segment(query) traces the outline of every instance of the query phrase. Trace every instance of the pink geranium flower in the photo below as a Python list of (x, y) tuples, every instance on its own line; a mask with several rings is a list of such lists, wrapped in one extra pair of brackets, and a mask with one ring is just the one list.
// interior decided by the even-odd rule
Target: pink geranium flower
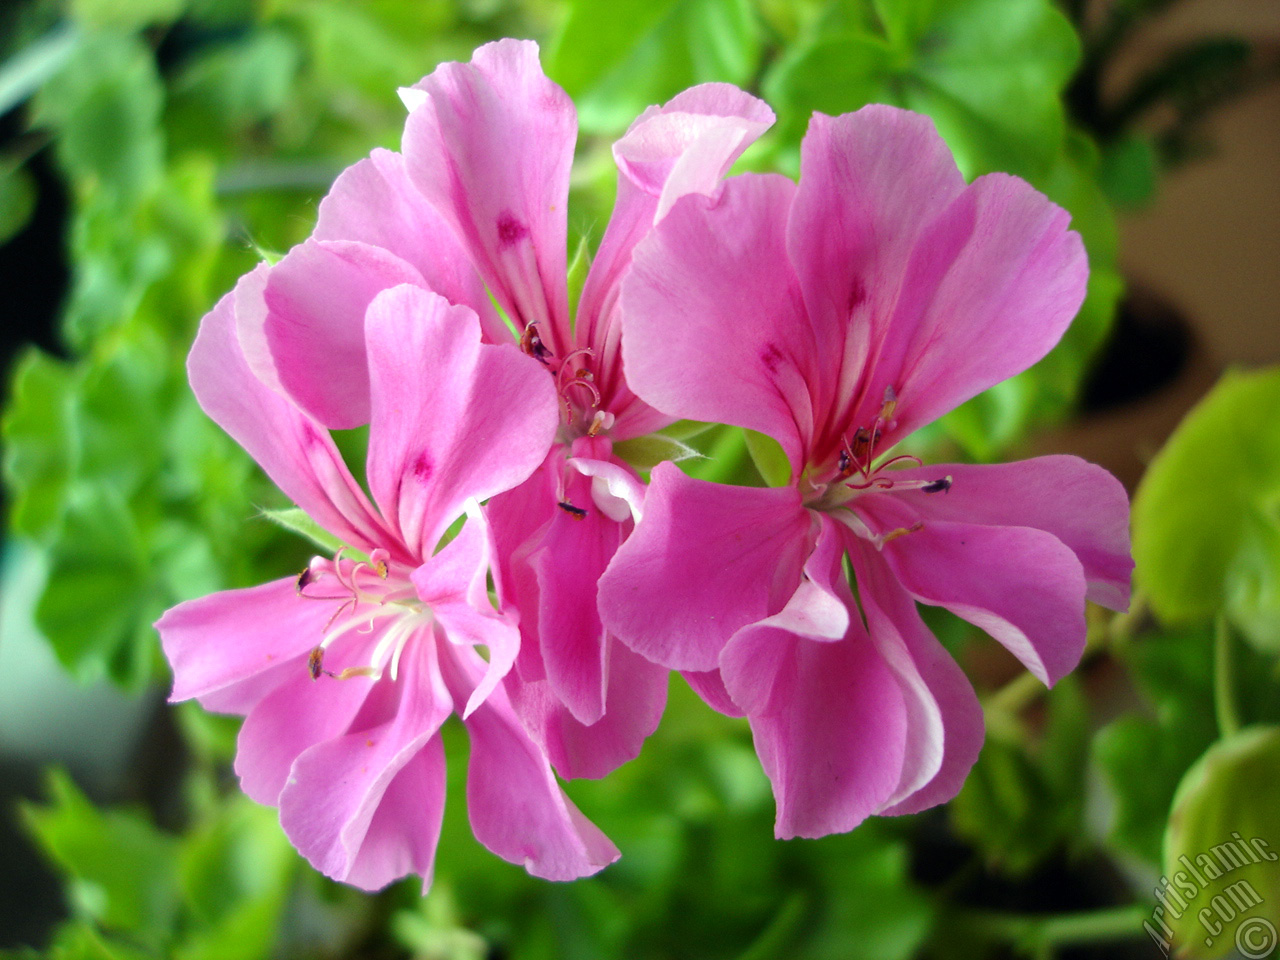
[(604, 624), (634, 650), (667, 667), (720, 673), (724, 688), (701, 691), (721, 710), (746, 714), (776, 797), (778, 836), (816, 836), (849, 829), (871, 814), (913, 812), (954, 796), (978, 754), (983, 736), (981, 712), (969, 682), (919, 618), (914, 600), (943, 607), (990, 632), (1048, 684), (1072, 669), (1084, 648), (1086, 598), (1120, 611), (1128, 605), (1127, 496), (1109, 473), (1073, 457), (1056, 456), (996, 466), (932, 465), (891, 452), (898, 441), (962, 402), (1035, 363), (1058, 341), (1083, 299), (1088, 271), (1084, 251), (1064, 212), (1014, 176), (989, 175), (967, 186), (929, 119), (883, 106), (836, 118), (815, 115), (803, 145), (800, 186), (782, 177), (746, 175), (729, 180), (716, 198), (685, 197), (637, 249), (623, 291), (623, 353), (631, 390), (670, 416), (735, 424), (775, 437), (792, 463), (790, 485), (770, 489), (729, 487), (691, 479), (668, 463), (654, 470), (641, 523), (615, 556), (599, 587)]
[[(193, 600), (169, 610), (157, 625), (175, 676), (172, 700), (195, 698), (211, 710), (244, 714), (235, 765), (245, 792), (260, 803), (279, 806), (282, 827), (314, 867), (337, 879), (371, 890), (413, 871), (430, 880), (446, 791), (440, 725), (454, 711), (461, 715), (472, 741), (467, 801), (473, 830), (483, 845), (539, 876), (566, 880), (594, 872), (617, 857), (617, 849), (563, 796), (542, 749), (526, 734), (501, 683), (517, 652), (518, 631), (488, 600), (491, 540), (476, 502), (522, 483), (542, 460), (558, 423), (558, 398), (537, 363), (511, 347), (483, 345), (476, 312), (412, 285), (397, 286), (373, 297), (361, 326), (360, 354), (367, 365), (369, 437), (367, 477), (372, 503), (346, 468), (322, 421), (286, 392), (266, 347), (264, 294), (274, 269), (264, 266), (248, 275), (205, 317), (189, 360), (190, 380), (203, 409), (249, 451), (290, 499), (354, 553), (313, 561), (300, 576)], [(436, 553), (446, 529), (465, 512), (471, 515), (459, 534)]]
[(596, 581), (632, 528), (644, 496), (638, 473), (615, 451), (615, 444), (647, 435), (673, 420), (637, 398), (627, 385), (621, 362), (617, 296), (636, 244), (685, 193), (713, 193), (733, 162), (774, 120), (764, 103), (726, 84), (703, 84), (645, 112), (613, 147), (619, 170), (617, 203), (582, 290), (575, 318), (570, 315), (566, 261), (567, 205), (577, 119), (571, 100), (541, 71), (536, 43), (506, 39), (479, 48), (470, 63), (447, 63), (401, 95), (410, 109), (400, 154), (380, 150), (343, 174), (321, 206), (315, 234), (274, 268), (266, 289), (266, 346), (286, 390), (322, 424), (340, 429), (368, 422), (369, 388), (359, 328), (365, 307), (378, 291), (398, 283), (417, 284), (476, 310), (488, 343), (517, 342), (540, 362), (559, 395), (562, 423), (541, 464), (524, 485), (493, 500), (486, 508), (498, 547), (500, 593), (507, 608), (518, 614), (523, 643), (509, 686), (522, 716), (564, 776), (601, 776), (635, 755), (663, 712), (668, 672), (614, 642), (596, 612)]

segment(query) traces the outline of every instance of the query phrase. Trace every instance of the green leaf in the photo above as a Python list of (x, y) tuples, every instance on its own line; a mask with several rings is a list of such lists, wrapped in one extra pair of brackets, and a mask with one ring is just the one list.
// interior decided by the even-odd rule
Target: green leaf
[(80, 34), (69, 24), (62, 24), (26, 46), (0, 66), (0, 114), (7, 113), (32, 95), (48, 80), (57, 73), (71, 57), (80, 41)]
[(1230, 372), (1186, 417), (1148, 469), (1133, 501), (1135, 584), (1147, 596), (1154, 612), (1170, 625), (1206, 623), (1224, 606), (1233, 624), (1259, 649), (1280, 653), (1280, 432), (1273, 428), (1280, 416), (1280, 368), (1251, 372)]
[(1137, 855), (1154, 865), (1159, 864), (1163, 834), (1176, 788), (1187, 768), (1217, 738), (1214, 710), (1212, 637), (1202, 629), (1187, 632), (1148, 635), (1121, 648), (1120, 654), (1152, 709), (1123, 716), (1100, 731), (1093, 742), (1094, 755), (1106, 777), (1115, 802), (1115, 817), (1109, 838), (1118, 848)]
[(1059, 95), (1079, 60), (1079, 44), (1069, 22), (1046, 0), (906, 0), (893, 4), (876, 4), (883, 17), (884, 36), (869, 23), (838, 22), (781, 60), (766, 78), (765, 90), (791, 119), (792, 135), (813, 109), (832, 114), (847, 113), (871, 102), (887, 102), (931, 115), (967, 175), (1002, 169), (1032, 178), (1046, 173), (1060, 152), (1066, 125)]
[(158, 831), (140, 815), (122, 811), (100, 812), (85, 798), (65, 773), (54, 771), (49, 778), (49, 805), (23, 807), (27, 826), (46, 854), (68, 875), (72, 906), (80, 916), (99, 922), (107, 928), (127, 931), (141, 942), (157, 945), (163, 942), (177, 913), (177, 846), (173, 838)]
[(1108, 146), (1103, 155), (1103, 161), (1099, 174), (1099, 182), (1110, 200), (1118, 206), (1129, 209), (1141, 208), (1150, 202), (1154, 196), (1160, 172), (1159, 159), (1155, 147), (1149, 138), (1135, 134), (1128, 136)]
[(609, 16), (602, 16), (595, 0), (572, 0), (568, 17), (547, 64), (548, 76), (562, 84), (575, 99), (581, 128), (589, 132), (616, 132), (625, 128), (646, 106), (666, 101), (685, 88), (704, 82), (720, 81), (745, 85), (755, 72), (761, 53), (760, 31), (750, 0), (658, 0), (649, 4), (632, 0), (610, 7)]
[(569, 265), (567, 277), (569, 312), (570, 317), (576, 319), (579, 300), (590, 268), (591, 260), (588, 238), (584, 235), (580, 239), (573, 257)]
[(1173, 929), (1172, 945), (1179, 956), (1209, 960), (1225, 956), (1237, 946), (1236, 935), (1247, 923), (1246, 917), (1274, 918), (1274, 905), (1280, 902), (1280, 804), (1280, 727), (1253, 727), (1213, 745), (1186, 775), (1179, 786), (1165, 839), (1164, 874), (1185, 907), (1165, 912), (1165, 920)]
[(27, 169), (0, 161), (0, 246), (5, 243), (25, 227), (34, 211), (38, 192), (34, 179)]
[[(254, 124), (268, 121), (287, 104), (295, 86), (303, 55), (296, 40), (285, 31), (274, 29), (252, 31), (240, 42), (215, 48), (196, 59), (182, 74), (173, 87), (175, 107), (196, 110), (210, 138), (226, 138), (226, 128), (242, 130)], [(212, 143), (214, 149), (226, 144)]]
[(49, 552), (50, 565), (46, 588), (36, 607), (36, 623), (64, 666), (84, 681), (108, 674), (125, 685), (136, 686), (146, 674), (155, 643), (148, 621), (160, 613), (151, 585), (137, 523), (120, 496), (106, 487), (77, 491), (68, 508), (63, 535)]
[(33, 539), (46, 541), (54, 534), (63, 512), (65, 493), (74, 463), (72, 429), (76, 376), (69, 367), (32, 348), (20, 359), (14, 376), (10, 403), (4, 414), (3, 425), (5, 481), (14, 499), (10, 521), (14, 530)]
[(614, 446), (614, 453), (639, 470), (650, 470), (659, 463), (666, 461), (677, 462), (692, 458), (700, 458), (704, 455), (693, 447), (672, 437), (659, 434), (652, 434), (623, 441)]
[(71, 0), (71, 15), (88, 26), (99, 28), (113, 28), (123, 30), (135, 30), (154, 23), (169, 23), (179, 18), (187, 4), (187, 0), (131, 0), (124, 2), (117, 0)]
[(275, 510), (264, 509), (259, 512), (261, 516), (305, 538), (328, 554), (336, 553), (343, 545), (340, 540), (324, 529), (299, 507)]
[(609, 69), (631, 55), (640, 40), (678, 6), (679, 0), (621, 0), (611, 4), (608, 16), (601, 16), (599, 6), (589, 0), (570, 0), (567, 15), (546, 59), (545, 71), (575, 99), (600, 82)]
[(961, 792), (951, 804), (956, 832), (976, 845), (989, 863), (1015, 875), (1027, 873), (1051, 854), (1079, 843), (1083, 834), (1085, 777), (1089, 737), (1087, 708), (1075, 677), (1067, 676), (1048, 695), (1048, 718), (1044, 738), (1033, 747), (990, 736)]
[(790, 482), (792, 474), (792, 466), (784, 450), (775, 439), (765, 434), (751, 430), (745, 430), (745, 441), (753, 463), (761, 476), (769, 486), (779, 487), (785, 486)]
[(175, 960), (257, 960), (272, 956), (292, 877), (300, 861), (281, 830), (275, 810), (257, 805), (243, 796), (235, 796), (183, 837), (179, 859), (179, 883), (183, 903), (191, 919), (181, 945), (174, 952)]
[(118, 200), (133, 200), (160, 179), (162, 168), (163, 143), (159, 128), (164, 92), (151, 52), (136, 38), (121, 34), (97, 33), (86, 36), (72, 59), (43, 88), (36, 100), (35, 123), (52, 127), (57, 135), (57, 152), (61, 165), (83, 189), (101, 188)]

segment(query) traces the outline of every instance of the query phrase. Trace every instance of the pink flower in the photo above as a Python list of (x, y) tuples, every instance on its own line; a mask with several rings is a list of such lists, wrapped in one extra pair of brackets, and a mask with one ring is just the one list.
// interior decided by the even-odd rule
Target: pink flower
[(643, 114), (612, 149), (619, 168), (617, 203), (571, 319), (566, 264), (567, 204), (576, 130), (576, 113), (567, 95), (543, 74), (534, 42), (506, 40), (479, 47), (470, 63), (446, 63), (401, 96), (410, 109), (401, 155), (380, 150), (342, 175), (321, 206), (316, 232), (274, 269), (266, 289), (266, 346), (285, 389), (322, 423), (333, 428), (355, 427), (369, 419), (368, 382), (359, 330), (365, 307), (379, 290), (401, 282), (423, 286), (476, 311), (488, 343), (517, 342), (539, 361), (559, 393), (562, 425), (529, 481), (486, 506), (498, 549), (500, 593), (507, 609), (518, 614), (522, 645), (509, 685), (518, 709), (562, 775), (599, 777), (636, 754), (664, 711), (667, 672), (615, 642), (599, 621), (596, 581), (630, 531), (643, 499), (643, 484), (613, 445), (651, 433), (673, 420), (636, 398), (622, 374), (617, 294), (635, 246), (680, 196), (713, 192), (740, 153), (773, 122), (764, 103), (724, 83), (698, 86)]
[(994, 635), (1047, 684), (1073, 669), (1083, 650), (1085, 598), (1118, 610), (1127, 607), (1130, 568), (1125, 491), (1105, 470), (1061, 455), (996, 466), (926, 465), (891, 452), (898, 441), (970, 397), (1032, 365), (1057, 342), (1083, 300), (1088, 264), (1066, 213), (1017, 178), (990, 174), (967, 186), (928, 118), (882, 106), (835, 118), (815, 115), (803, 145), (800, 185), (773, 175), (735, 177), (716, 198), (685, 197), (638, 248), (623, 290), (623, 353), (632, 390), (668, 415), (735, 424), (775, 437), (793, 465), (788, 487), (734, 488), (690, 479), (668, 463), (654, 470), (642, 520), (599, 583), (604, 624), (634, 650), (664, 666), (708, 673), (700, 692), (722, 710), (746, 714), (777, 801), (779, 837), (814, 836), (850, 829), (869, 815), (913, 812), (953, 797), (978, 754), (983, 736), (981, 711), (965, 676), (922, 623), (913, 600), (943, 607)]
[[(522, 483), (540, 463), (556, 429), (558, 399), (536, 362), (509, 346), (482, 345), (477, 314), (416, 286), (399, 285), (372, 298), (363, 319), (360, 353), (367, 365), (369, 499), (346, 468), (321, 419), (287, 393), (265, 347), (263, 320), (273, 269), (263, 266), (243, 278), (204, 320), (188, 361), (191, 383), (204, 410), (251, 453), (282, 490), (318, 523), (355, 553), (314, 560), (299, 577), (212, 595), (173, 607), (156, 623), (175, 675), (172, 700), (196, 698), (209, 709), (247, 715), (239, 736), (235, 767), (248, 796), (279, 808), (282, 825), (297, 849), (328, 876), (371, 890), (413, 871), (429, 883), (445, 799), (445, 766), (439, 726), (456, 709), (472, 738), (467, 800), (474, 834), (492, 851), (542, 877), (565, 880), (594, 872), (617, 857), (617, 849), (563, 796), (542, 749), (524, 732), (501, 681), (517, 654), (518, 632), (488, 601), (491, 539), (476, 502)], [(470, 517), (456, 538), (434, 553), (446, 530), (465, 511)]]

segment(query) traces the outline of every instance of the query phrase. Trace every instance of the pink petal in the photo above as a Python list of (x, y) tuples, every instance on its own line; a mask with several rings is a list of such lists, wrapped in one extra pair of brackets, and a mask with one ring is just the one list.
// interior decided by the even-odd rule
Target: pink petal
[[(929, 229), (913, 257), (903, 285), (916, 296), (904, 296), (888, 325), (889, 334), (868, 385), (869, 397), (883, 384), (897, 383), (900, 398), (897, 434), (902, 436), (934, 420), (966, 400), (1030, 367), (1057, 344), (1084, 300), (1088, 275), (1088, 262), (1079, 234), (1067, 230), (1069, 215), (1023, 181), (1003, 174), (992, 174), (976, 180)], [(936, 250), (955, 251), (947, 262)]]
[[(1037, 678), (1050, 685), (1072, 669), (1082, 655), (1085, 638), (1084, 602), (1086, 586), (1082, 566), (1070, 549), (1050, 533), (1023, 527), (999, 527), (926, 519), (923, 529), (891, 539), (881, 553), (905, 589), (919, 601), (944, 607), (986, 631), (1016, 655)], [(899, 503), (884, 503), (898, 497), (866, 497), (859, 501), (858, 511), (877, 534), (904, 527), (915, 516)]]
[(381, 148), (341, 173), (320, 205), (313, 240), (356, 241), (381, 248), (412, 265), (425, 281), (425, 286), (453, 303), (469, 306), (478, 314), (487, 341), (495, 343), (510, 342), (510, 334), (494, 309), (482, 282), (448, 223), (435, 211), (409, 178), (402, 155)]
[(727, 716), (736, 717), (746, 716), (745, 711), (735, 703), (725, 687), (719, 668), (711, 671), (681, 671), (681, 675), (697, 695), (714, 710)]
[(332, 606), (297, 596), (296, 578), (290, 577), (254, 587), (216, 593), (179, 604), (166, 612), (155, 625), (160, 634), (162, 647), (174, 673), (174, 686), (169, 700), (201, 699), (303, 656), (318, 643), (333, 612)]
[(600, 381), (613, 388), (604, 405), (619, 418), (613, 432), (616, 437), (640, 436), (665, 425), (633, 397), (622, 378), (617, 307), (619, 282), (630, 265), (633, 248), (680, 197), (690, 193), (712, 193), (742, 152), (773, 123), (773, 114), (763, 102), (728, 84), (705, 84), (680, 93), (664, 106), (649, 108), (612, 148), (619, 170), (617, 198), (614, 211), (594, 259), (582, 293), (575, 328), (576, 342), (592, 347)]
[(889, 815), (910, 814), (949, 800), (958, 793), (981, 750), (984, 737), (983, 713), (974, 690), (960, 668), (923, 623), (914, 604), (875, 551), (864, 543), (857, 543), (850, 550), (856, 572), (861, 603), (866, 616), (870, 636), (897, 679), (904, 698), (908, 725), (902, 778), (881, 813)]
[(370, 490), (386, 516), (395, 520), (406, 544), (420, 557), (429, 556), (444, 530), (461, 513), (467, 499), (481, 500), (522, 483), (541, 463), (550, 446), (560, 417), (552, 377), (532, 358), (522, 355), (515, 346), (481, 345), (478, 319), (468, 307), (452, 306), (435, 294), (408, 285), (381, 293), (370, 306), (365, 323), (373, 394), (368, 471)]
[[(429, 873), (444, 800), (440, 753), (430, 754), (423, 765), (408, 766), (426, 746), (453, 708), (435, 663), (435, 645), (426, 634), (411, 639), (402, 659), (399, 682), (384, 679), (377, 684), (348, 734), (313, 745), (296, 759), (280, 799), (281, 824), (292, 842), (314, 867), (332, 878), (357, 882), (368, 888), (379, 887), (414, 869)], [(384, 800), (393, 805), (375, 828), (375, 816)], [(408, 768), (405, 782), (392, 790), (393, 782)], [(428, 790), (413, 804), (415, 790)], [(367, 854), (362, 849), (367, 840), (374, 845)]]
[(566, 275), (566, 208), (577, 118), (569, 97), (542, 73), (535, 42), (503, 40), (478, 48), (470, 63), (445, 63), (414, 87), (425, 95), (409, 115), (402, 144), (408, 173), (421, 192), (452, 226), (500, 304), (522, 328), (536, 322), (543, 340), (557, 356), (567, 352), (568, 322)]
[(787, 213), (796, 187), (779, 176), (745, 175), (728, 180), (717, 200), (687, 195), (635, 250), (633, 265), (622, 286), (623, 355), (629, 384), (641, 399), (670, 416), (749, 427), (778, 439), (795, 465), (803, 464), (802, 449), (812, 431), (812, 403), (806, 379), (816, 348), (807, 322), (797, 282), (786, 259), (785, 232)]
[[(847, 636), (851, 626), (849, 607), (854, 601), (843, 572), (844, 545), (841, 530), (829, 516), (820, 516), (814, 549), (804, 564), (805, 577), (782, 610), (745, 628), (816, 641), (840, 641)], [(774, 656), (736, 662), (731, 670), (726, 667), (725, 653), (721, 656), (721, 673), (727, 691), (735, 704), (749, 716), (762, 714), (768, 711), (779, 666)]]
[(497, 564), (494, 573), (495, 588), (502, 609), (519, 620), (522, 640), (516, 667), (523, 679), (531, 682), (545, 678), (537, 632), (539, 603), (537, 577), (526, 560), (541, 540), (541, 533), (559, 511), (556, 492), (563, 454), (556, 446), (545, 462), (522, 485), (493, 497), (483, 508), (492, 533)]
[(1128, 498), (1122, 485), (1104, 469), (1072, 456), (1048, 456), (1013, 463), (990, 465), (942, 464), (892, 472), (891, 479), (935, 479), (950, 476), (953, 484), (945, 494), (927, 494), (920, 491), (903, 491), (900, 496), (924, 517), (988, 525), (1032, 527), (1050, 533), (1070, 548), (1082, 565), (1089, 585), (1087, 599), (1118, 611), (1127, 610), (1133, 561), (1130, 554)]
[(564, 495), (565, 501), (586, 512), (584, 517), (557, 510), (528, 560), (538, 580), (538, 607), (523, 614), (537, 617), (541, 655), (548, 682), (557, 697), (580, 723), (592, 725), (605, 713), (608, 682), (606, 654), (608, 638), (597, 611), (597, 583), (624, 538), (624, 526), (604, 515), (591, 498), (591, 479), (568, 470)]
[(238, 293), (263, 282), (265, 265), (242, 278), (235, 291), (223, 297), (203, 321), (187, 362), (190, 383), (204, 411), (236, 440), (259, 463), (279, 488), (320, 525), (344, 542), (359, 548), (385, 543), (390, 550), (392, 538), (352, 477), (326, 432), (288, 400), (259, 379), (250, 368), (237, 334), (234, 307)]
[(1034, 364), (1058, 341), (1083, 300), (1088, 267), (1079, 236), (1066, 230), (1068, 215), (1021, 180), (1003, 175), (985, 176), (966, 188), (946, 147), (926, 117), (875, 105), (839, 118), (815, 117), (802, 149), (802, 177), (790, 224), (790, 251), (826, 361), (820, 381), (821, 409), (830, 410), (823, 446), (834, 446), (841, 432), (870, 424), (891, 387), (898, 395), (897, 422), (886, 433), (886, 444), (930, 422), (968, 398)]
[(837, 377), (845, 377), (844, 393), (857, 385), (850, 379), (862, 375), (870, 345), (880, 339), (899, 292), (902, 270), (921, 232), (966, 186), (950, 153), (927, 116), (876, 104), (836, 118), (814, 113), (802, 146), (801, 177), (788, 228), (787, 245), (822, 354), (822, 376), (813, 382), (819, 409), (827, 410), (837, 402)]
[(781, 609), (800, 583), (802, 567), (811, 545), (810, 518), (794, 488), (752, 488), (727, 486), (691, 479), (669, 462), (655, 467), (646, 499), (645, 517), (615, 555), (599, 584), (599, 609), (606, 628), (643, 657), (675, 669), (705, 671), (717, 667), (720, 650), (738, 628), (760, 620)]
[(602, 777), (638, 755), (645, 739), (656, 730), (665, 707), (668, 681), (668, 670), (642, 658), (614, 639), (605, 640), (608, 685), (605, 694), (607, 709), (599, 720), (589, 726), (579, 722), (560, 700), (546, 681), (524, 682), (513, 675), (507, 682), (513, 707), (534, 740), (542, 747), (558, 774), (567, 779)]
[(446, 766), (442, 740), (438, 735), (428, 740), (397, 772), (383, 793), (345, 876), (344, 881), (367, 891), (377, 890), (410, 873), (423, 877), (423, 893), (431, 886), (435, 855), (443, 817), (446, 794)]
[(744, 685), (760, 692), (751, 698), (761, 709), (748, 711), (757, 752), (772, 783), (777, 809), (775, 833), (779, 838), (816, 837), (849, 830), (878, 810), (899, 784), (906, 748), (907, 716), (896, 678), (866, 635), (859, 620), (852, 617), (848, 636), (838, 641), (817, 641), (763, 624), (746, 627), (735, 635), (720, 658), (727, 688), (734, 693)]
[(519, 632), (512, 622), (495, 611), (488, 597), (487, 578), (491, 568), (492, 542), (484, 518), (479, 513), (469, 518), (457, 536), (410, 575), (419, 599), (428, 606), (450, 642), (472, 646), (485, 646), (488, 652), (488, 665), (483, 678), (471, 692), (463, 712), (464, 719), (471, 714), (508, 672), (514, 663), (520, 646)]
[[(322, 676), (312, 680), (305, 658), (292, 660), (292, 669), (287, 679), (250, 711), (238, 735), (235, 768), (245, 795), (264, 805), (277, 805), (296, 758), (310, 747), (345, 735), (368, 696), (375, 682), (366, 677), (354, 677), (343, 680)], [(318, 633), (312, 640), (312, 647), (321, 639)]]
[(309, 241), (297, 246), (272, 268), (264, 294), (268, 309), (264, 328), (281, 384), (302, 408), (330, 429), (351, 429), (369, 421), (369, 376), (364, 343), (364, 315), (372, 299), (383, 290), (404, 283), (424, 286), (423, 277), (408, 263), (379, 247), (347, 241)]
[(646, 488), (633, 469), (619, 459), (603, 460), (580, 456), (575, 456), (566, 461), (567, 465), (582, 474), (592, 479), (590, 486), (590, 499), (606, 516), (617, 522), (630, 519), (638, 521), (643, 515), (643, 507)]
[[(618, 849), (576, 809), (560, 788), (544, 753), (531, 739), (514, 712), (504, 688), (500, 686), (465, 722), (472, 742), (467, 793), (471, 825), (476, 838), (491, 851), (510, 862), (523, 865), (532, 875), (553, 880), (568, 880), (595, 873), (619, 857)], [(464, 649), (455, 649), (447, 660), (449, 684), (456, 698), (464, 698), (480, 677), (485, 665)]]

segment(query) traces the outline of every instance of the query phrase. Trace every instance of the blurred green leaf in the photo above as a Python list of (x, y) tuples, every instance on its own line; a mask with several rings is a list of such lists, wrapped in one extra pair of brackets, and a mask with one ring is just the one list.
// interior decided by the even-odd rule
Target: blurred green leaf
[(1129, 135), (1106, 148), (1099, 174), (1099, 182), (1110, 201), (1123, 208), (1137, 209), (1150, 202), (1155, 194), (1159, 173), (1159, 159), (1155, 147), (1149, 138), (1138, 135)]
[(28, 44), (0, 66), (0, 114), (7, 113), (35, 93), (48, 79), (56, 74), (73, 55), (80, 41), (80, 34), (70, 24), (61, 24), (40, 38)]
[(54, 129), (59, 162), (79, 186), (103, 189), (115, 200), (130, 200), (139, 196), (160, 178), (163, 160), (163, 139), (158, 125), (165, 94), (151, 52), (137, 38), (124, 34), (100, 32), (87, 35), (77, 48), (76, 54), (40, 91), (35, 102), (34, 123)]
[(12, 529), (35, 540), (48, 541), (54, 534), (63, 512), (65, 492), (74, 464), (73, 418), (76, 377), (71, 368), (32, 348), (18, 362), (12, 385), (12, 396), (3, 418), (4, 476), (13, 500), (10, 522)]
[(34, 179), (28, 170), (23, 167), (0, 162), (0, 247), (25, 227), (34, 211), (38, 192)]
[[(225, 137), (227, 129), (242, 130), (253, 124), (264, 122), (286, 105), (293, 90), (303, 54), (295, 38), (281, 29), (264, 29), (250, 33), (237, 43), (214, 48), (197, 59), (186, 68), (174, 86), (173, 98), (178, 106), (197, 111), (210, 138)], [(216, 123), (210, 124), (211, 114)]]
[(123, 943), (118, 939), (102, 933), (89, 923), (74, 920), (64, 924), (59, 928), (45, 951), (25, 950), (13, 952), (0, 951), (0, 956), (8, 960), (155, 960), (154, 954), (131, 943)]
[(177, 911), (177, 846), (173, 838), (156, 830), (142, 816), (122, 811), (101, 812), (91, 804), (64, 773), (54, 771), (49, 777), (49, 805), (23, 807), (27, 826), (46, 854), (70, 877), (69, 893), (75, 912), (113, 929), (127, 931), (141, 943), (157, 946), (164, 941)]
[(182, 944), (174, 953), (176, 960), (252, 960), (272, 956), (292, 876), (300, 862), (280, 828), (275, 810), (258, 805), (242, 796), (234, 796), (182, 838), (179, 865), (179, 886), (190, 921)]
[(1051, 854), (1079, 843), (1083, 835), (1085, 772), (1089, 746), (1088, 710), (1076, 679), (1068, 675), (1047, 695), (1048, 713), (1044, 735), (1034, 748), (990, 736), (966, 783), (951, 805), (956, 832), (975, 844), (989, 864), (1015, 875), (1026, 874)]
[[(1175, 931), (1172, 940), (1179, 955), (1195, 960), (1224, 957), (1236, 947), (1234, 933), (1246, 915), (1274, 917), (1273, 905), (1280, 901), (1280, 806), (1274, 800), (1280, 792), (1280, 727), (1252, 727), (1212, 746), (1185, 776), (1178, 789), (1165, 840), (1164, 872), (1188, 906), (1178, 916), (1170, 910), (1165, 917)], [(1226, 931), (1219, 939), (1208, 937), (1204, 917), (1216, 913)], [(1214, 909), (1220, 901), (1227, 907)]]
[(631, 55), (640, 41), (677, 7), (681, 0), (621, 0), (610, 5), (609, 16), (601, 16), (599, 5), (588, 0), (569, 0), (563, 25), (546, 58), (546, 70), (575, 100), (601, 81), (609, 69)]
[(70, 5), (72, 17), (93, 28), (113, 28), (121, 30), (135, 30), (151, 24), (172, 22), (180, 16), (187, 4), (186, 0), (94, 0), (71, 0)]
[(1170, 625), (1203, 623), (1224, 607), (1235, 626), (1260, 649), (1280, 653), (1280, 433), (1273, 428), (1280, 416), (1280, 368), (1251, 372), (1230, 372), (1186, 417), (1148, 469), (1133, 502), (1135, 581), (1148, 598), (1154, 612)]
[(1214, 713), (1212, 637), (1204, 630), (1146, 636), (1121, 648), (1121, 655), (1151, 707), (1151, 715), (1132, 713), (1118, 719), (1097, 733), (1093, 749), (1115, 799), (1115, 817), (1109, 839), (1119, 848), (1135, 854), (1154, 865), (1159, 863), (1162, 840), (1175, 790), (1187, 768), (1217, 736)]
[(748, 84), (762, 55), (760, 29), (750, 0), (660, 0), (647, 4), (631, 0), (603, 16), (594, 0), (570, 0), (569, 15), (547, 61), (547, 73), (574, 97), (583, 131), (619, 133), (647, 106), (667, 100), (690, 85), (714, 81)]
[(63, 534), (49, 552), (50, 567), (46, 587), (36, 607), (36, 623), (66, 669), (84, 680), (106, 675), (127, 686), (136, 686), (146, 677), (155, 642), (148, 623), (163, 610), (157, 607), (138, 524), (120, 496), (105, 486), (78, 492), (69, 503)]
[(889, 103), (929, 114), (957, 156), (961, 168), (968, 176), (999, 169), (1035, 179), (1049, 170), (1061, 149), (1066, 124), (1059, 95), (1079, 60), (1079, 44), (1071, 25), (1047, 0), (905, 0), (901, 3), (875, 5), (879, 16), (836, 21), (784, 57), (765, 79), (765, 90), (796, 134), (813, 109), (830, 114), (849, 112), (871, 102)]

